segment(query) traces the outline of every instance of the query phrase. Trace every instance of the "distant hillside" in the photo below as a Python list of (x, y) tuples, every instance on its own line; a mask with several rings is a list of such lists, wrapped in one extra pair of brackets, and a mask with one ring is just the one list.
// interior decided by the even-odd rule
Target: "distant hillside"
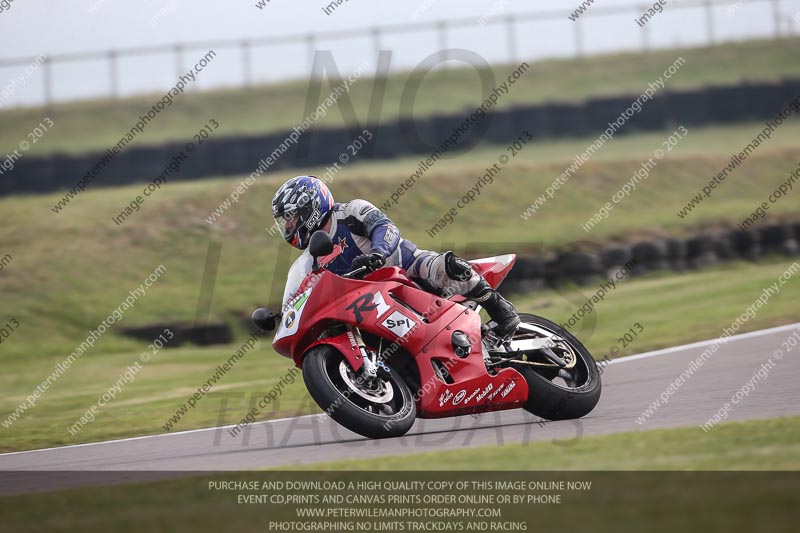
[[(662, 50), (645, 53), (611, 54), (582, 59), (551, 60), (533, 63), (511, 92), (500, 99), (498, 108), (549, 101), (577, 102), (591, 97), (639, 93), (679, 56), (686, 58), (686, 64), (670, 82), (670, 88), (682, 89), (714, 84), (723, 85), (745, 80), (771, 80), (800, 75), (800, 37), (777, 40), (728, 43), (712, 47)], [(268, 133), (293, 128), (306, 116), (308, 88), (304, 81), (239, 90), (182, 94), (172, 106), (160, 114), (154, 127), (147, 128), (135, 141), (136, 146), (172, 141), (188, 140), (212, 118), (220, 122), (219, 136)], [(109, 147), (110, 139), (116, 139), (138, 121), (141, 114), (153, 105), (156, 95), (116, 101), (109, 100), (57, 105), (46, 110), (35, 108), (0, 112), (0, 153), (11, 153), (45, 115), (56, 124), (40, 142), (33, 145), (27, 154), (102, 152)], [(481, 99), (479, 74), (472, 70), (455, 68), (432, 71), (422, 83), (414, 104), (413, 116), (420, 117), (461, 111), (475, 106)], [(387, 79), (380, 119), (383, 123), (413, 111), (400, 108), (401, 95), (409, 77), (409, 73), (397, 73)], [(349, 95), (360, 122), (365, 122), (376, 81), (365, 77), (354, 83)], [(318, 121), (318, 125), (338, 125), (344, 123), (340, 109), (334, 109)], [(497, 65), (492, 73), (498, 82), (504, 79), (517, 65)], [(327, 82), (320, 92), (323, 98), (332, 89)]]

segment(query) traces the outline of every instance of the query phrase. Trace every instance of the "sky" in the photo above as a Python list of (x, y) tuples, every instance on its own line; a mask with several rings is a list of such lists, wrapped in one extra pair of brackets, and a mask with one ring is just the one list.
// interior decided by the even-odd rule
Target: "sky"
[[(122, 96), (163, 90), (173, 86), (181, 69), (186, 70), (210, 48), (219, 55), (196, 83), (197, 90), (242, 85), (246, 74), (241, 47), (223, 47), (219, 41), (241, 41), (276, 37), (278, 44), (250, 48), (250, 77), (258, 83), (308, 77), (310, 61), (309, 45), (305, 40), (291, 41), (288, 37), (339, 31), (346, 39), (316, 39), (312, 49), (330, 49), (341, 71), (350, 72), (366, 60), (375, 63), (375, 42), (369, 29), (402, 23), (417, 28), (412, 32), (382, 34), (380, 48), (393, 50), (392, 69), (411, 69), (427, 56), (441, 49), (440, 34), (423, 26), (440, 20), (470, 19), (474, 26), (448, 29), (446, 46), (474, 50), (491, 62), (511, 62), (515, 60), (570, 56), (576, 54), (576, 29), (581, 28), (584, 53), (589, 54), (642, 47), (642, 30), (635, 24), (635, 16), (648, 1), (596, 0), (575, 23), (566, 16), (581, 4), (579, 0), (530, 1), (514, 0), (409, 0), (405, 2), (377, 0), (345, 0), (326, 14), (324, 9), (332, 0), (140, 0), (135, 2), (118, 0), (0, 0), (0, 60), (90, 52), (103, 52), (99, 59), (53, 63), (52, 72), (53, 98), (58, 101), (111, 95), (110, 69), (106, 51), (144, 47), (161, 48), (158, 53), (142, 56), (123, 55), (117, 62), (118, 91)], [(770, 2), (752, 0), (728, 0), (714, 9), (716, 39), (729, 40), (772, 34), (775, 23)], [(701, 44), (708, 41), (703, 8), (679, 9), (680, 0), (669, 0), (665, 10), (646, 25), (651, 47)], [(0, 64), (0, 92), (17, 78), (13, 93), (0, 97), (2, 107), (41, 104), (45, 94), (43, 67), (25, 74), (27, 66)], [(780, 0), (782, 30), (799, 32), (800, 0)], [(511, 58), (505, 24), (495, 24), (510, 17), (515, 20), (517, 57)], [(600, 9), (616, 5), (635, 6), (631, 12), (601, 16)], [(554, 12), (556, 17), (545, 21), (522, 20), (521, 14)], [(200, 43), (186, 48), (176, 60), (175, 44)], [(480, 26), (481, 17), (492, 23)]]

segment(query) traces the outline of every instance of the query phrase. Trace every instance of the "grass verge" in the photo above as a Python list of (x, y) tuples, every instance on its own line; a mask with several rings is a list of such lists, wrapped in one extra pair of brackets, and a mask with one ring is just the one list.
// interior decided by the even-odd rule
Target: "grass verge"
[(700, 427), (629, 432), (609, 435), (583, 437), (575, 446), (564, 447), (542, 442), (452, 450), (405, 455), (294, 466), (283, 470), (391, 471), (404, 470), (426, 471), (435, 470), (489, 470), (614, 471), (695, 470), (699, 471), (726, 470), (800, 470), (800, 417), (780, 418), (721, 424), (706, 434)]
[[(524, 530), (574, 531), (576, 523), (591, 525), (591, 531), (630, 532), (716, 531), (743, 532), (765, 529), (779, 533), (796, 531), (798, 472), (725, 472), (729, 470), (797, 469), (800, 465), (800, 418), (724, 424), (699, 440), (694, 429), (665, 430), (586, 438), (578, 448), (565, 448), (561, 453), (533, 446), (451, 451), (442, 454), (320, 465), (316, 468), (353, 468), (342, 472), (262, 472), (230, 473), (164, 481), (0, 497), (1, 531), (27, 532), (56, 531), (224, 531), (281, 530), (273, 523), (286, 521), (303, 524), (310, 530), (334, 530), (332, 526), (313, 526), (322, 519), (298, 518), (298, 509), (322, 509), (387, 508), (386, 504), (320, 504), (242, 503), (241, 496), (275, 494), (274, 490), (214, 489), (211, 482), (288, 482), (337, 481), (357, 483), (367, 481), (522, 481), (557, 482), (580, 481), (587, 490), (545, 490), (541, 491), (467, 490), (473, 496), (517, 494), (561, 495), (561, 504), (458, 504), (458, 508), (501, 509), (501, 517), (491, 519), (435, 518), (411, 518), (401, 521), (403, 529), (384, 527), (380, 530), (406, 531), (438, 524), (441, 531), (470, 531), (499, 530), (479, 522), (525, 524)], [(343, 494), (397, 494), (396, 490), (303, 490), (303, 497)], [(723, 472), (592, 472), (592, 468), (631, 470), (636, 467), (647, 469), (709, 469)], [(335, 518), (327, 521), (351, 524), (352, 530), (364, 529), (377, 519)], [(464, 494), (454, 490), (411, 490), (401, 494)], [(434, 504), (389, 505), (390, 508), (430, 509)], [(416, 470), (407, 472), (377, 472), (369, 470), (411, 467)], [(561, 468), (577, 472), (522, 472), (539, 467), (551, 470)], [(444, 468), (471, 472), (443, 472)], [(506, 469), (500, 475), (492, 469)], [(456, 506), (438, 504), (436, 508)]]
[[(220, 257), (214, 284), (211, 319), (235, 322), (245, 310), (280, 301), (287, 268), (297, 254), (277, 236), (270, 237), (265, 229), (272, 223), (268, 202), (287, 174), (271, 174), (254, 185), (212, 225), (206, 219), (239, 185), (240, 179), (168, 183), (119, 227), (112, 221), (141, 191), (141, 186), (88, 190), (59, 215), (50, 210), (59, 195), (27, 196), (0, 199), (0, 258), (7, 254), (14, 258), (3, 265), (0, 299), (11, 303), (0, 318), (2, 324), (15, 318), (21, 325), (2, 346), (2, 357), (38, 357), (67, 354), (160, 264), (168, 270), (125, 316), (121, 326), (194, 321), (210, 247), (219, 247)], [(472, 187), (483, 172), (504, 151), (502, 147), (481, 146), (454, 159), (442, 161), (388, 212), (405, 235), (423, 249), (469, 251), (471, 257), (501, 252), (541, 252), (569, 243), (685, 234), (725, 224), (731, 228), (746, 217), (798, 166), (800, 123), (787, 123), (722, 185), (684, 221), (675, 213), (726, 164), (734, 147), (744, 146), (761, 127), (758, 123), (719, 128), (694, 129), (609, 216), (588, 235), (580, 226), (625, 183), (648, 155), (661, 146), (667, 132), (620, 137), (601, 150), (537, 212), (525, 221), (520, 216), (569, 164), (570, 155), (582, 151), (593, 139), (533, 144), (510, 163), (454, 221), (433, 238), (426, 233)], [(417, 159), (410, 158), (384, 163), (363, 163), (345, 167), (331, 182), (336, 199), (367, 198), (380, 206), (416, 167)], [(766, 220), (797, 217), (797, 210), (791, 197), (771, 206)], [(100, 341), (103, 350), (131, 349), (135, 345), (111, 333)]]

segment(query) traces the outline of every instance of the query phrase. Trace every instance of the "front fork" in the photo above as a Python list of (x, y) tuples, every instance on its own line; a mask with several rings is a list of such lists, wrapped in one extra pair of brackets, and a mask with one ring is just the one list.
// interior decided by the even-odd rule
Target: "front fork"
[(360, 329), (351, 325), (347, 325), (348, 331), (352, 336), (358, 346), (363, 362), (362, 370), (369, 379), (373, 379), (377, 377), (378, 369), (377, 355), (375, 352), (371, 355), (367, 350), (361, 334)]
[(351, 334), (358, 347), (363, 362), (362, 371), (368, 379), (377, 379), (380, 369), (387, 373), (389, 372), (389, 368), (383, 361), (378, 359), (378, 355), (381, 351), (382, 346), (379, 346), (378, 351), (368, 350), (361, 334), (360, 329), (351, 325), (347, 325), (348, 332)]

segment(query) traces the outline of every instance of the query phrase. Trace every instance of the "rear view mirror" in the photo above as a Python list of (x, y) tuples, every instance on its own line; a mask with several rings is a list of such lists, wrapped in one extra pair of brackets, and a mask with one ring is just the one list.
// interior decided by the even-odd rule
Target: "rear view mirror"
[(334, 248), (333, 243), (329, 235), (324, 231), (318, 230), (311, 236), (309, 244), (309, 252), (312, 257), (316, 258), (328, 255), (333, 252)]

